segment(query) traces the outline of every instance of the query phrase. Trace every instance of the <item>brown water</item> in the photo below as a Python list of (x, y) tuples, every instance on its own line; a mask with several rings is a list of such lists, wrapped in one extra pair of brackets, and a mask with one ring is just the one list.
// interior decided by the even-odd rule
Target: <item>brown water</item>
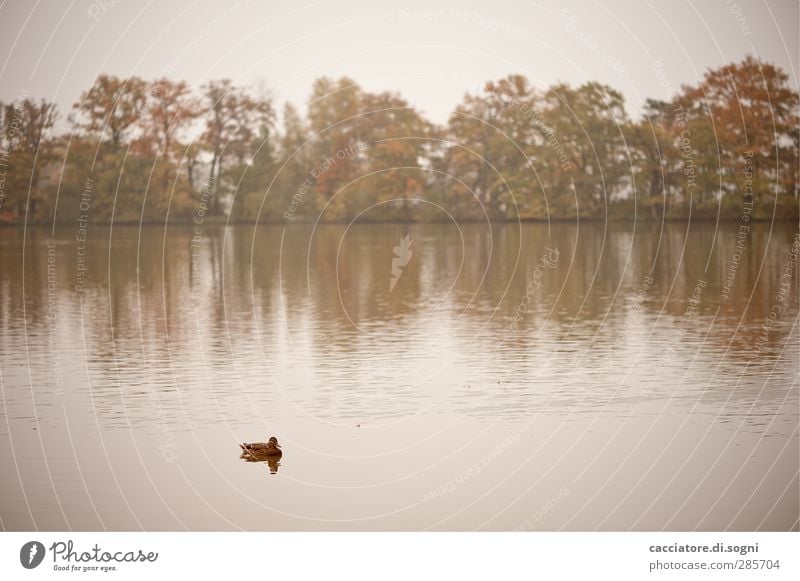
[[(373, 225), (305, 227), (204, 225), (193, 245), (191, 227), (89, 227), (84, 263), (79, 263), (76, 228), (0, 230), (0, 462), (0, 516), (4, 529), (495, 530), (757, 530), (798, 530), (798, 360), (799, 354), (797, 268), (789, 258), (797, 226), (761, 224), (748, 234), (737, 254), (737, 225), (665, 225)], [(265, 440), (276, 434), (285, 452), (279, 465), (240, 461), (237, 442)], [(408, 234), (411, 254), (404, 254), (391, 292), (393, 248)]]

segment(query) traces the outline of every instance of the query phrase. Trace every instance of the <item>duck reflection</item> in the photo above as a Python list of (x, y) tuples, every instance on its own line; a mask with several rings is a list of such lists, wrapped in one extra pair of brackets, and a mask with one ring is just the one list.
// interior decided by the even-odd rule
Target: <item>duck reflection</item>
[(280, 457), (272, 456), (266, 456), (260, 457), (257, 455), (245, 455), (244, 453), (239, 457), (247, 462), (253, 462), (266, 463), (268, 467), (270, 474), (277, 474), (278, 470), (280, 466)]

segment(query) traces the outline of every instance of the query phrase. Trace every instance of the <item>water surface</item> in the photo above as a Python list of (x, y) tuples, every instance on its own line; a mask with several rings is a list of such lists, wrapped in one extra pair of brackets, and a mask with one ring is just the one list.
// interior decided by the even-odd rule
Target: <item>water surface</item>
[[(86, 249), (79, 248), (76, 227), (0, 229), (0, 462), (0, 516), (4, 529), (257, 530), (798, 530), (798, 300), (796, 267), (790, 257), (796, 226), (757, 224), (737, 248), (737, 224), (683, 224), (472, 224), (312, 226), (89, 227)], [(240, 461), (237, 442), (264, 440), (276, 434), (285, 451), (275, 474), (269, 465)], [(408, 235), (411, 255), (402, 252), (396, 286), (391, 290), (393, 250)]]

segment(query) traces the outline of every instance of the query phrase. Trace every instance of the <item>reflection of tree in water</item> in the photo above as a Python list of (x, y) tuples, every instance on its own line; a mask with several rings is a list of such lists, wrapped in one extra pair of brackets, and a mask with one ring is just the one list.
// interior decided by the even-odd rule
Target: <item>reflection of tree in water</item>
[[(108, 229), (96, 225), (87, 257), (88, 277), (84, 292), (86, 341), (100, 365), (114, 359), (113, 353), (142, 354), (141, 335), (146, 335), (147, 359), (158, 360), (163, 352), (195, 351), (199, 311), (211, 328), (234, 328), (246, 331), (214, 344), (220, 354), (236, 350), (238, 339), (252, 341), (252, 314), (268, 323), (281, 302), (275, 299), (285, 292), (286, 325), (293, 330), (305, 326), (310, 312), (326, 320), (325, 331), (311, 338), (318, 353), (351, 355), (356, 347), (353, 325), (366, 326), (375, 321), (391, 321), (399, 325), (432, 305), (456, 319), (485, 320), (491, 311), (489, 324), (507, 329), (544, 245), (559, 247), (565, 261), (549, 274), (535, 304), (531, 304), (519, 329), (533, 333), (545, 320), (573, 329), (575, 324), (608, 337), (618, 331), (606, 321), (609, 310), (631, 310), (630, 299), (643, 276), (652, 276), (655, 282), (640, 310), (643, 314), (680, 317), (698, 279), (710, 282), (698, 309), (702, 317), (715, 315), (738, 330), (731, 336), (729, 325), (718, 335), (715, 326), (709, 340), (744, 351), (751, 349), (775, 298), (795, 232), (793, 228), (754, 224), (739, 259), (730, 293), (724, 299), (720, 293), (736, 249), (737, 225), (726, 223), (715, 229), (700, 221), (687, 229), (685, 225), (563, 224), (551, 229), (542, 224), (488, 228), (485, 224), (463, 224), (459, 229), (449, 224), (368, 226), (347, 232), (339, 225), (322, 226), (311, 236), (311, 228), (298, 227), (287, 230), (280, 261), (281, 233), (267, 227), (232, 231), (223, 257), (223, 228), (206, 227), (198, 266), (204, 288), (194, 303), (190, 298), (192, 272), (191, 229), (172, 228), (166, 248), (160, 236), (139, 238), (138, 229), (115, 228), (111, 254), (107, 249)], [(74, 285), (75, 259), (74, 228), (63, 227), (53, 237), (34, 229), (28, 235), (25, 288), (28, 325), (47, 326), (47, 261), (41, 259), (51, 238), (56, 244), (55, 287), (62, 321), (80, 315)], [(387, 292), (393, 245), (409, 231), (417, 242), (418, 250), (391, 297)], [(763, 350), (781, 350), (789, 329), (777, 324)], [(7, 320), (21, 305), (21, 293), (11, 293), (0, 307), (0, 316)], [(19, 249), (12, 244), (0, 246), (0, 263), (14, 265)], [(790, 297), (781, 318), (790, 322), (797, 309), (796, 297)], [(269, 324), (261, 325), (260, 339), (269, 343)], [(521, 341), (526, 332), (506, 337), (509, 342)], [(6, 230), (2, 239), (15, 238), (13, 231)]]
[[(780, 315), (764, 330), (778, 298), (796, 230), (794, 224), (750, 222), (752, 229), (738, 248), (740, 224), (700, 222), (685, 224), (563, 223), (543, 224), (407, 224), (353, 225), (290, 226), (285, 231), (266, 225), (227, 228), (206, 223), (196, 265), (192, 262), (192, 228), (171, 227), (165, 240), (162, 230), (116, 227), (92, 226), (85, 261), (88, 271), (83, 293), (75, 293), (76, 249), (74, 226), (27, 230), (24, 250), (19, 232), (0, 228), (0, 265), (8, 290), (0, 301), (0, 322), (13, 329), (24, 311), (27, 341), (42, 335), (55, 343), (38, 352), (59, 354), (63, 371), (82, 378), (84, 353), (93, 354), (88, 361), (93, 399), (103, 420), (123, 425), (132, 418), (147, 423), (155, 412), (177, 423), (186, 406), (195, 414), (219, 406), (237, 415), (243, 390), (237, 376), (259, 378), (250, 393), (266, 404), (273, 396), (269, 383), (260, 381), (273, 370), (289, 382), (293, 402), (326, 413), (350, 414), (361, 403), (360, 415), (397, 412), (396, 402), (405, 402), (404, 413), (422, 404), (414, 377), (427, 375), (440, 368), (434, 354), (441, 345), (476, 362), (488, 359), (494, 345), (484, 338), (503, 342), (497, 368), (517, 368), (521, 360), (542, 365), (554, 355), (563, 366), (606, 372), (625, 369), (645, 346), (669, 345), (680, 336), (687, 349), (702, 342), (705, 352), (722, 363), (717, 376), (728, 373), (763, 373), (786, 359), (794, 372), (798, 299), (794, 286), (782, 296)], [(545, 245), (560, 249), (559, 268), (550, 269), (514, 332), (510, 328)], [(388, 293), (393, 248), (406, 233), (415, 241), (415, 252), (392, 294)], [(698, 280), (708, 281), (691, 320), (682, 319)], [(42, 356), (34, 367), (38, 381), (52, 385), (51, 358)], [(288, 372), (313, 363), (314, 382)], [(202, 283), (197, 297), (191, 298), (191, 281), (195, 267)], [(723, 398), (742, 396), (742, 386), (717, 390)], [(640, 302), (636, 296), (644, 277), (654, 279)], [(48, 273), (47, 251), (55, 243), (54, 272)], [(204, 370), (211, 366), (220, 373), (210, 385)], [(678, 345), (674, 365), (682, 367), (683, 345)], [(80, 342), (67, 342), (77, 328), (82, 330)], [(284, 370), (281, 356), (297, 357)], [(792, 381), (772, 374), (773, 385)], [(546, 345), (560, 345), (558, 353), (547, 352)], [(730, 291), (723, 296), (725, 280), (730, 280)], [(24, 282), (18, 266), (25, 259)]]

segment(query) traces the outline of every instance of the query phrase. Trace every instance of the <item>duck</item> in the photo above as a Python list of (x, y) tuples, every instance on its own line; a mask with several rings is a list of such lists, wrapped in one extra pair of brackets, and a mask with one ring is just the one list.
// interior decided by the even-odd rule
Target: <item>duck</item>
[(272, 436), (266, 443), (262, 442), (252, 443), (243, 443), (239, 445), (242, 450), (242, 457), (266, 457), (264, 456), (278, 457), (282, 456), (282, 451), (280, 446), (276, 437)]

